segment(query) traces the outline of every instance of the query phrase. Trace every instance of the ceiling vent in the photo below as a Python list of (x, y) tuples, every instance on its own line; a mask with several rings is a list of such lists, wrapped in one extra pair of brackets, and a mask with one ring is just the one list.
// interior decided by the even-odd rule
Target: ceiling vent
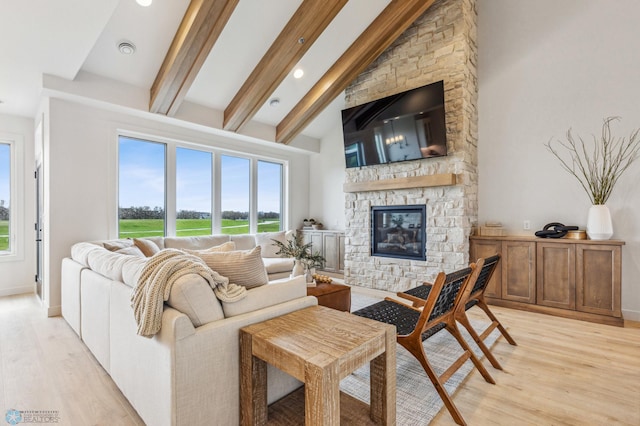
[(117, 46), (119, 51), (119, 52), (125, 55), (131, 55), (135, 53), (136, 49), (135, 45), (131, 42), (127, 41), (120, 41)]

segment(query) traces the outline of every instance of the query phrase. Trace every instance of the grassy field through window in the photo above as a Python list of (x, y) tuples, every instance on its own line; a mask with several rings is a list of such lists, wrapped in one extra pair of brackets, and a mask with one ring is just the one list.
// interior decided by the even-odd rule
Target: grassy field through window
[[(119, 221), (119, 238), (130, 238), (164, 236), (163, 219), (125, 219)], [(176, 232), (177, 236), (190, 236), (211, 235), (211, 219), (176, 219)], [(245, 234), (249, 233), (249, 224), (247, 220), (229, 220), (223, 219), (221, 233), (226, 234)], [(258, 224), (258, 232), (277, 232), (280, 228), (280, 224), (278, 220), (269, 219), (267, 220), (260, 220)], [(2, 224), (0, 221), (0, 235), (2, 234)], [(2, 240), (0, 236), (0, 244)]]
[(8, 250), (9, 246), (9, 221), (5, 220), (0, 220), (0, 251), (3, 251)]

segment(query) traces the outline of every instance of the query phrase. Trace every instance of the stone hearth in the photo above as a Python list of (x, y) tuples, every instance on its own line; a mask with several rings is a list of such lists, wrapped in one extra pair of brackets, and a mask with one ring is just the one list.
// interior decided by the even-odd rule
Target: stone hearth
[[(345, 279), (346, 284), (392, 291), (401, 291), (433, 279), (439, 271), (452, 271), (469, 263), (469, 236), (477, 221), (477, 134), (476, 23), (477, 17), (474, 0), (438, 0), (346, 90), (347, 108), (444, 79), (448, 150), (448, 156), (385, 165), (348, 169), (346, 173), (346, 183), (373, 182), (380, 180), (449, 173), (456, 173), (456, 185), (347, 193), (345, 197), (346, 218)], [(426, 205), (427, 226), (426, 261), (371, 256), (371, 206), (421, 205)]]

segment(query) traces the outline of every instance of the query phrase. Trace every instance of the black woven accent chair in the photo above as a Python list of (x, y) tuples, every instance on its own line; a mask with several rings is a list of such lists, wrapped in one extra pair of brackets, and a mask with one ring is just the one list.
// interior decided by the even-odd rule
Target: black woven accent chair
[[(456, 318), (466, 329), (490, 362), (494, 368), (501, 369), (503, 368), (484, 343), (484, 341), (495, 328), (498, 328), (500, 332), (511, 345), (517, 345), (514, 340), (491, 311), (485, 300), (484, 295), (486, 289), (500, 260), (500, 255), (498, 254), (484, 259), (484, 263), (481, 269), (475, 284), (465, 299), (464, 308), (459, 310), (456, 314)], [(483, 310), (492, 322), (486, 329), (479, 333), (473, 328), (467, 316), (466, 311), (476, 305)]]
[[(454, 420), (458, 424), (462, 425), (466, 424), (445, 388), (444, 384), (469, 358), (487, 382), (494, 384), (495, 382), (483, 365), (477, 358), (461, 335), (456, 323), (455, 314), (463, 299), (464, 292), (474, 285), (479, 271), (474, 265), (449, 274), (439, 273), (425, 302), (422, 310), (399, 302), (389, 298), (355, 312), (353, 314), (389, 324), (395, 325), (397, 329), (397, 341), (419, 361)], [(442, 374), (438, 375), (429, 362), (422, 342), (442, 329), (446, 330), (453, 335), (463, 349), (463, 354)]]
[[(484, 343), (484, 341), (491, 332), (497, 327), (501, 333), (511, 345), (516, 345), (516, 343), (489, 308), (484, 297), (484, 293), (493, 275), (500, 260), (500, 255), (496, 254), (483, 260), (483, 264), (474, 285), (468, 291), (468, 295), (465, 295), (465, 302), (460, 307), (456, 314), (456, 318), (467, 330), (494, 368), (502, 370), (502, 366)], [(425, 283), (422, 285), (397, 294), (399, 296), (411, 301), (414, 307), (424, 306), (428, 295), (432, 287), (431, 283)], [(471, 324), (465, 312), (476, 305), (483, 310), (492, 322), (483, 332), (477, 333)], [(480, 258), (476, 263), (479, 264)]]

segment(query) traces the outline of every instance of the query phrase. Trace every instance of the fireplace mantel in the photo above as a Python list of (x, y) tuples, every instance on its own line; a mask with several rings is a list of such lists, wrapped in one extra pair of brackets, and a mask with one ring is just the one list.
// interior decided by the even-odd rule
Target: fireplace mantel
[(420, 176), (388, 179), (384, 180), (360, 182), (348, 182), (343, 185), (343, 191), (347, 193), (401, 189), (432, 187), (454, 185), (456, 184), (456, 174), (452, 173), (439, 174)]

